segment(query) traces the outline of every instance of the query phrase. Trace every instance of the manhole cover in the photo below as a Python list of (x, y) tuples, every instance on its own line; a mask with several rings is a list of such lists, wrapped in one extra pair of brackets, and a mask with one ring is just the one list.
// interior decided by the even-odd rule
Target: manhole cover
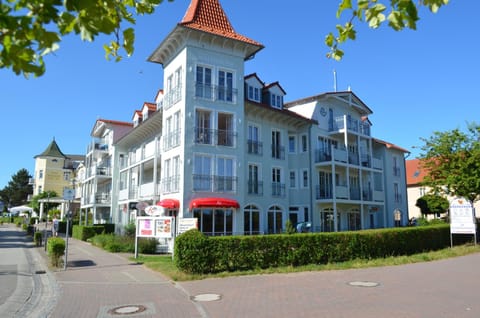
[(127, 305), (125, 306), (120, 306), (109, 310), (107, 314), (116, 315), (128, 315), (135, 314), (143, 312), (147, 309), (145, 306), (141, 305)]
[(192, 299), (194, 301), (203, 302), (216, 301), (221, 299), (221, 296), (217, 294), (198, 294), (200, 295), (193, 296)]
[(375, 287), (379, 285), (380, 284), (376, 282), (362, 281), (355, 281), (347, 283), (351, 286), (360, 287)]
[(44, 270), (37, 270), (36, 269), (35, 274), (46, 274), (46, 271)]

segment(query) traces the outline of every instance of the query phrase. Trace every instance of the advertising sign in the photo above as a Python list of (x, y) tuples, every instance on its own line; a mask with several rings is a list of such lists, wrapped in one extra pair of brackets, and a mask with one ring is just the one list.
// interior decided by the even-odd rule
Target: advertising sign
[(144, 237), (167, 238), (172, 238), (173, 234), (173, 217), (137, 217), (137, 237)]
[(163, 208), (159, 206), (153, 205), (151, 205), (144, 208), (145, 213), (150, 216), (161, 216), (161, 215), (163, 212)]
[(172, 222), (173, 218), (171, 217), (161, 217), (159, 218), (155, 218), (156, 226), (156, 232), (155, 237), (160, 238), (171, 238), (172, 236)]
[(137, 218), (137, 236), (140, 237), (154, 237), (154, 225), (153, 218)]
[(178, 220), (178, 233), (179, 235), (189, 230), (194, 228), (198, 228), (198, 222), (197, 218), (181, 218), (179, 219)]
[(457, 198), (452, 200), (450, 204), (450, 228), (452, 234), (476, 234), (476, 227), (474, 210), (472, 204), (467, 200), (463, 198)]

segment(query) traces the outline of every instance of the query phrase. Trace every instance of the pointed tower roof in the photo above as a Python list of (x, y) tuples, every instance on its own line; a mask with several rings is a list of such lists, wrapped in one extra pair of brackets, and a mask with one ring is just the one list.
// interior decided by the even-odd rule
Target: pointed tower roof
[(52, 142), (49, 145), (41, 154), (35, 156), (34, 158), (41, 157), (51, 157), (64, 158), (68, 158), (67, 156), (63, 154), (59, 147), (54, 138), (53, 138)]
[(180, 25), (214, 34), (233, 39), (242, 41), (251, 44), (262, 46), (262, 44), (237, 33), (233, 28), (221, 5), (218, 0), (192, 0)]
[(228, 18), (218, 0), (191, 0), (190, 4), (182, 20), (149, 57), (148, 61), (164, 64), (177, 53), (185, 45), (185, 41), (192, 38), (209, 43), (218, 43), (218, 39), (223, 40), (223, 47), (230, 47), (236, 50), (242, 50), (246, 60), (252, 57), (265, 46), (260, 43), (238, 33), (234, 30)]

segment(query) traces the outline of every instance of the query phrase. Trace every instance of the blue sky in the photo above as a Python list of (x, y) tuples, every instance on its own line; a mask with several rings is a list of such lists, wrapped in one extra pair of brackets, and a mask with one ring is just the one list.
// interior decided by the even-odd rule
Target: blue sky
[[(334, 90), (333, 69), (337, 74), (337, 90), (345, 90), (349, 87), (374, 111), (371, 116), (373, 137), (391, 142), (412, 152), (410, 158), (414, 158), (419, 152), (413, 147), (423, 145), (419, 137), (430, 137), (434, 131), (445, 131), (457, 128), (466, 129), (466, 122), (479, 121), (480, 109), (474, 93), (480, 86), (480, 72), (478, 30), (474, 28), (480, 9), (480, 1), (452, 1), (435, 15), (423, 10), (417, 31), (408, 30), (396, 32), (384, 26), (375, 31), (359, 25), (357, 39), (344, 46), (346, 54), (341, 62), (329, 61), (325, 56), (328, 50), (323, 43), (326, 34), (334, 29), (338, 21), (335, 16), (338, 1), (301, 0), (284, 2), (269, 0), (252, 0), (232, 1), (222, 0), (222, 5), (236, 31), (266, 45), (254, 59), (246, 62), (246, 75), (255, 72), (267, 83), (279, 81), (287, 93), (285, 102)], [(17, 171), (23, 168), (34, 174), (34, 156), (41, 153), (54, 137), (64, 154), (84, 154), (91, 139), (90, 132), (97, 118), (131, 121), (135, 109), (140, 109), (144, 101), (153, 101), (156, 92), (163, 87), (163, 71), (161, 65), (146, 62), (148, 56), (183, 17), (190, 1), (177, 0), (161, 4), (154, 15), (138, 18), (136, 29), (136, 46), (134, 55), (118, 63), (105, 61), (102, 45), (109, 39), (103, 36), (92, 43), (82, 42), (78, 37), (67, 36), (54, 56), (47, 57), (47, 71), (43, 77), (26, 79), (4, 69), (0, 70), (0, 100), (3, 120), (0, 129), (3, 150), (0, 159), (0, 190), (4, 187)]]

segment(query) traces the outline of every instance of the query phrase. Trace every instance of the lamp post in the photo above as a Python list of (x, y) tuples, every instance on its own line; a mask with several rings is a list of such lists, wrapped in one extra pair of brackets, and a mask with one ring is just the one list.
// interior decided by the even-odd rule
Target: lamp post
[(48, 209), (50, 194), (50, 192), (47, 192), (47, 204), (45, 224), (44, 233), (44, 246), (45, 252), (47, 249), (47, 234), (48, 216)]

